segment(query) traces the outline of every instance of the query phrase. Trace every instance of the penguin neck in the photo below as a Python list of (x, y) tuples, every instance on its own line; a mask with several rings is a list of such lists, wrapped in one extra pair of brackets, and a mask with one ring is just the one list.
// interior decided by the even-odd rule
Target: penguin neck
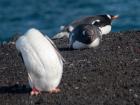
[(107, 26), (99, 27), (102, 33), (102, 35), (108, 34), (111, 30), (111, 25), (105, 25)]

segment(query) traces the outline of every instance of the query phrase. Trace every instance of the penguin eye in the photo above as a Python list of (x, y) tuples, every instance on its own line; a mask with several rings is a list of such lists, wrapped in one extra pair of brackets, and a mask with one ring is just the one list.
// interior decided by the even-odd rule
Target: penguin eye
[(111, 17), (108, 13), (107, 16), (110, 20), (111, 18)]

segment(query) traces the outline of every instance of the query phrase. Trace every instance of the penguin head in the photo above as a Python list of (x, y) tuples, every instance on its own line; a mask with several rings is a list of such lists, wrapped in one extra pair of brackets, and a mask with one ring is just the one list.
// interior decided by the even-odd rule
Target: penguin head
[(110, 21), (111, 19), (111, 21), (116, 19), (120, 16), (118, 15), (112, 15), (106, 14), (105, 17), (107, 17)]
[(90, 25), (87, 25), (83, 26), (83, 28), (82, 34), (83, 38), (86, 37), (84, 38), (90, 42), (91, 41), (92, 41), (95, 33), (91, 26)]
[(107, 25), (111, 25), (113, 19), (114, 21), (116, 19), (120, 16), (116, 15), (111, 15), (108, 14), (104, 15), (99, 15), (95, 16), (95, 20), (91, 23), (94, 25), (98, 27), (103, 27)]
[(75, 38), (81, 42), (86, 43), (84, 44), (89, 44), (93, 42), (97, 37), (100, 37), (100, 29), (97, 27), (93, 25), (89, 24), (83, 24), (79, 25), (79, 26), (75, 28), (73, 32), (77, 35), (77, 38)]

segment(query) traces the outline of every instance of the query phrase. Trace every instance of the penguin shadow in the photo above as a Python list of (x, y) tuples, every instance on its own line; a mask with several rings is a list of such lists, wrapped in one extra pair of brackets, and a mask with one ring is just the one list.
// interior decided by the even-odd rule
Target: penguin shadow
[[(79, 49), (75, 49), (67, 47), (63, 47), (65, 48), (58, 48), (59, 51), (82, 51), (87, 50), (92, 48), (85, 48)], [(97, 48), (97, 47), (93, 49), (95, 50), (99, 48)]]
[(16, 93), (17, 94), (22, 94), (29, 93), (31, 91), (31, 87), (30, 89), (27, 85), (15, 84), (16, 85), (8, 86), (0, 86), (0, 94), (12, 93), (12, 94)]
[(74, 50), (74, 49), (67, 47), (63, 47), (65, 48), (58, 48), (59, 51), (70, 51)]

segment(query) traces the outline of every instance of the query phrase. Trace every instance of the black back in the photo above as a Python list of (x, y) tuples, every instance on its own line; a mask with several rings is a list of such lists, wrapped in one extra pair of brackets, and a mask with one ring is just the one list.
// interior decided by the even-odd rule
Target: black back
[[(94, 22), (93, 26), (94, 25), (98, 27), (103, 27), (107, 25), (111, 25), (112, 19), (111, 19), (106, 15), (98, 15), (96, 16), (89, 16), (82, 18), (79, 19), (74, 21), (69, 25), (65, 26), (64, 30), (63, 31), (71, 32), (69, 30), (69, 26), (73, 26), (74, 28), (79, 25), (82, 24), (92, 24)], [(95, 20), (101, 20), (99, 22)]]

